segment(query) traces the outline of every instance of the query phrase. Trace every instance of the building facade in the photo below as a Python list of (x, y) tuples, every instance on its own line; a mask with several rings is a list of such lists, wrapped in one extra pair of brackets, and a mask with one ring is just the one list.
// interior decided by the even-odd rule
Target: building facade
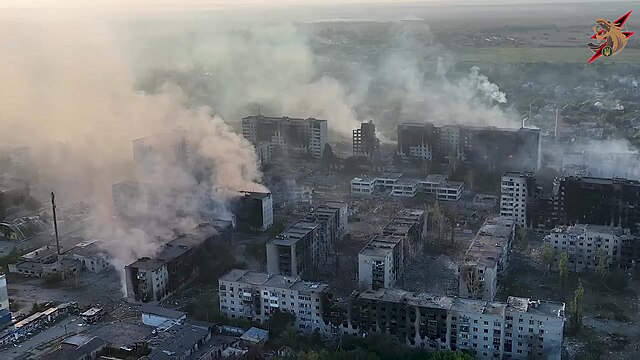
[(241, 191), (239, 196), (234, 201), (235, 227), (242, 229), (261, 232), (265, 231), (273, 225), (273, 198), (271, 192), (257, 192)]
[(243, 319), (260, 323), (266, 323), (275, 312), (288, 312), (295, 315), (295, 327), (297, 331), (307, 333), (318, 331), (325, 336), (330, 336), (332, 332), (329, 319), (329, 306), (332, 296), (326, 284), (301, 281), (300, 278), (237, 269), (233, 269), (219, 278), (219, 302), (221, 314), (229, 319)]
[(382, 333), (396, 338), (399, 343), (431, 351), (449, 350), (470, 352), (477, 359), (525, 359), (536, 358), (557, 360), (561, 359), (565, 304), (561, 303), (513, 297), (509, 297), (506, 303), (492, 302), (452, 297), (436, 296), (424, 293), (413, 293), (401, 290), (389, 289), (382, 289), (375, 291), (355, 292), (349, 297), (347, 314), (341, 329), (346, 333), (361, 336), (377, 333)]
[(373, 195), (376, 191), (387, 192), (392, 196), (413, 198), (420, 193), (435, 195), (436, 200), (443, 201), (458, 201), (462, 198), (464, 191), (464, 182), (449, 181), (447, 176), (438, 174), (431, 174), (424, 178), (420, 179), (402, 178), (402, 173), (396, 174), (388, 174), (373, 176), (360, 176), (351, 180), (351, 194), (356, 195)]
[(267, 271), (271, 274), (278, 274), (288, 276), (304, 277), (317, 271), (319, 266), (320, 252), (324, 252), (320, 247), (324, 242), (321, 225), (313, 222), (303, 221), (299, 221), (282, 232), (266, 244), (267, 261)]
[(242, 126), (243, 136), (253, 144), (257, 144), (266, 142), (270, 144), (273, 152), (280, 154), (310, 154), (316, 158), (321, 158), (328, 138), (328, 134), (327, 121), (310, 118), (306, 119), (282, 117), (267, 117), (259, 115), (246, 117), (242, 119)]
[(361, 289), (368, 290), (384, 288), (391, 288), (404, 276), (404, 268), (403, 237), (397, 236), (376, 235), (372, 239), (358, 254), (358, 282)]
[(486, 221), (473, 239), (465, 255), (463, 263), (459, 266), (458, 277), (459, 297), (492, 301), (496, 295), (499, 277), (508, 266), (509, 254), (514, 237), (516, 225), (513, 219), (502, 217), (497, 217)]
[(404, 263), (410, 263), (413, 258), (422, 251), (426, 243), (427, 237), (427, 227), (426, 214), (425, 210), (419, 209), (404, 208), (382, 229), (382, 234), (388, 236), (397, 236), (403, 238), (402, 242)]
[(513, 129), (507, 129), (492, 127), (474, 127), (458, 125), (449, 125), (438, 127), (431, 123), (403, 123), (398, 126), (398, 142), (397, 153), (406, 157), (414, 157), (426, 160), (441, 163), (449, 161), (453, 158), (466, 163), (487, 167), (491, 169), (503, 169), (535, 171), (540, 168), (541, 156), (540, 130), (527, 128)]
[(378, 151), (379, 151), (380, 143), (376, 136), (376, 130), (375, 125), (372, 121), (368, 122), (362, 123), (359, 129), (354, 129), (352, 134), (353, 148), (353, 155), (362, 155), (371, 157), (375, 157)]
[(598, 267), (609, 268), (612, 264), (623, 265), (628, 264), (628, 259), (623, 259), (623, 247), (626, 247), (629, 242), (636, 242), (636, 237), (631, 235), (629, 229), (625, 229), (599, 225), (591, 225), (581, 224), (572, 226), (559, 226), (555, 228), (544, 238), (545, 242), (553, 247), (555, 251), (555, 262), (557, 263), (563, 253), (567, 253), (567, 268), (571, 271), (586, 271), (584, 270), (596, 271)]
[(532, 173), (522, 172), (506, 172), (502, 175), (501, 182), (500, 215), (511, 218), (515, 220), (517, 225), (524, 227), (529, 227), (532, 210), (530, 206), (536, 191), (536, 181)]

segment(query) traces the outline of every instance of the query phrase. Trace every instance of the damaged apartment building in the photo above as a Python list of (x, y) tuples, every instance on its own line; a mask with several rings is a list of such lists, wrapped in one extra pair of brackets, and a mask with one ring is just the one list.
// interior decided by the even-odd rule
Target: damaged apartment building
[(505, 271), (508, 265), (510, 249), (516, 233), (516, 225), (515, 220), (504, 217), (496, 217), (486, 221), (473, 239), (465, 255), (463, 262), (459, 267), (458, 275), (459, 297), (492, 301), (497, 293), (499, 276)]
[(232, 200), (234, 212), (235, 227), (239, 229), (261, 232), (265, 231), (273, 225), (273, 200), (271, 192), (257, 192), (241, 191), (238, 197)]
[(374, 123), (371, 121), (362, 123), (361, 124), (359, 129), (354, 129), (352, 133), (353, 153), (354, 156), (368, 156), (373, 158), (377, 156), (380, 148), (380, 142), (376, 135), (376, 128)]
[(405, 269), (422, 250), (426, 244), (427, 230), (426, 215), (424, 210), (404, 208), (382, 229), (382, 234), (374, 236), (358, 255), (358, 281), (361, 288), (367, 289), (390, 288), (403, 281)]
[(302, 332), (310, 333), (317, 331), (326, 336), (331, 335), (330, 314), (332, 295), (327, 284), (302, 281), (299, 277), (270, 274), (237, 269), (233, 269), (219, 278), (219, 304), (221, 314), (230, 319), (253, 321), (265, 324), (273, 313), (283, 311), (289, 312), (295, 315), (295, 330)]
[(343, 238), (347, 231), (347, 204), (339, 201), (328, 201), (311, 211), (304, 220), (299, 221), (289, 227), (266, 243), (267, 265), (267, 271), (271, 274), (279, 274), (289, 276), (298, 276), (304, 278), (322, 273), (334, 273), (337, 259), (336, 250), (337, 242)]
[(126, 295), (127, 299), (132, 302), (141, 302), (160, 301), (194, 280), (198, 269), (198, 263), (197, 256), (199, 249), (212, 245), (217, 242), (230, 241), (232, 225), (231, 221), (215, 220), (208, 223), (203, 223), (199, 225), (189, 233), (180, 235), (162, 246), (154, 258), (141, 258), (125, 267)]
[(265, 143), (270, 145), (273, 155), (300, 155), (309, 154), (315, 158), (321, 158), (328, 138), (327, 120), (321, 120), (313, 118), (306, 119), (283, 117), (270, 117), (259, 115), (254, 116), (249, 116), (242, 119), (242, 133), (245, 138), (257, 147), (261, 147)]
[(541, 167), (541, 143), (540, 130), (529, 128), (511, 129), (491, 127), (475, 127), (459, 125), (449, 125), (438, 127), (431, 123), (403, 123), (398, 126), (398, 140), (397, 153), (406, 157), (413, 157), (444, 164), (451, 157), (468, 164), (486, 167), (490, 169), (502, 169), (535, 171)]
[(561, 356), (565, 318), (565, 303), (527, 299), (509, 296), (506, 303), (417, 293), (393, 289), (380, 289), (375, 291), (353, 292), (347, 300), (347, 313), (340, 327), (341, 332), (362, 337), (377, 333), (383, 333), (396, 339), (399, 343), (431, 351), (451, 350), (472, 353), (475, 359), (529, 359), (534, 358), (560, 360)]

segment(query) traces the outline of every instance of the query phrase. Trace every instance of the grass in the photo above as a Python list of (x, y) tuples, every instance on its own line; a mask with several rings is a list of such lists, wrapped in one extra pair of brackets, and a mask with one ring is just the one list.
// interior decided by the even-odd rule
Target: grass
[[(502, 47), (468, 48), (452, 49), (452, 52), (456, 55), (456, 59), (461, 62), (499, 63), (530, 62), (534, 63), (539, 62), (562, 63), (561, 62), (586, 64), (591, 55), (590, 50), (586, 47), (541, 47), (537, 48), (527, 47)], [(600, 60), (610, 63), (614, 62), (627, 63), (636, 62), (640, 54), (640, 49), (626, 49), (621, 53), (613, 58)]]

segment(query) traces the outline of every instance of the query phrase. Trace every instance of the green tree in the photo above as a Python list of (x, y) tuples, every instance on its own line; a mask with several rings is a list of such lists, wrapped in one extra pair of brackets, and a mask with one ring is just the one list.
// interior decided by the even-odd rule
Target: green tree
[(549, 244), (545, 244), (542, 248), (541, 250), (541, 254), (543, 262), (547, 265), (547, 269), (546, 272), (549, 272), (550, 269), (553, 264), (555, 256), (555, 252), (553, 247)]
[(336, 157), (334, 153), (333, 152), (331, 145), (327, 144), (325, 144), (321, 160), (321, 163), (325, 169), (325, 170), (329, 170), (333, 168), (335, 165), (336, 161)]
[(572, 330), (576, 332), (580, 330), (582, 326), (582, 311), (584, 295), (584, 290), (581, 280), (578, 286), (574, 293), (574, 297), (570, 304), (570, 326)]
[(431, 354), (429, 358), (429, 360), (473, 360), (474, 358), (473, 356), (467, 353), (450, 351), (439, 351), (441, 352), (436, 352)]
[(568, 256), (566, 252), (562, 252), (559, 262), (558, 268), (559, 272), (559, 279), (561, 290), (562, 291), (564, 292), (567, 283), (568, 277)]
[(276, 337), (283, 333), (286, 330), (295, 322), (296, 316), (290, 312), (284, 311), (276, 311), (271, 314), (269, 321), (269, 328), (270, 336), (274, 336)]
[(603, 249), (599, 249), (596, 253), (597, 258), (596, 263), (596, 274), (597, 274), (602, 278), (606, 278), (604, 277), (608, 274), (609, 268), (609, 256), (605, 250)]

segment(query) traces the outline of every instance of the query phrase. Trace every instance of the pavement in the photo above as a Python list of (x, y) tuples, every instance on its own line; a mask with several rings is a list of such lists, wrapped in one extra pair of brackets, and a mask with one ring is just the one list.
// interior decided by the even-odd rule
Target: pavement
[(55, 340), (61, 339), (67, 336), (82, 332), (88, 330), (93, 325), (87, 325), (82, 322), (81, 318), (74, 316), (70, 316), (58, 323), (49, 327), (35, 335), (22, 342), (17, 344), (9, 349), (0, 351), (0, 359), (19, 359), (36, 358), (44, 353), (45, 349), (41, 350), (36, 348), (42, 345), (51, 343)]

